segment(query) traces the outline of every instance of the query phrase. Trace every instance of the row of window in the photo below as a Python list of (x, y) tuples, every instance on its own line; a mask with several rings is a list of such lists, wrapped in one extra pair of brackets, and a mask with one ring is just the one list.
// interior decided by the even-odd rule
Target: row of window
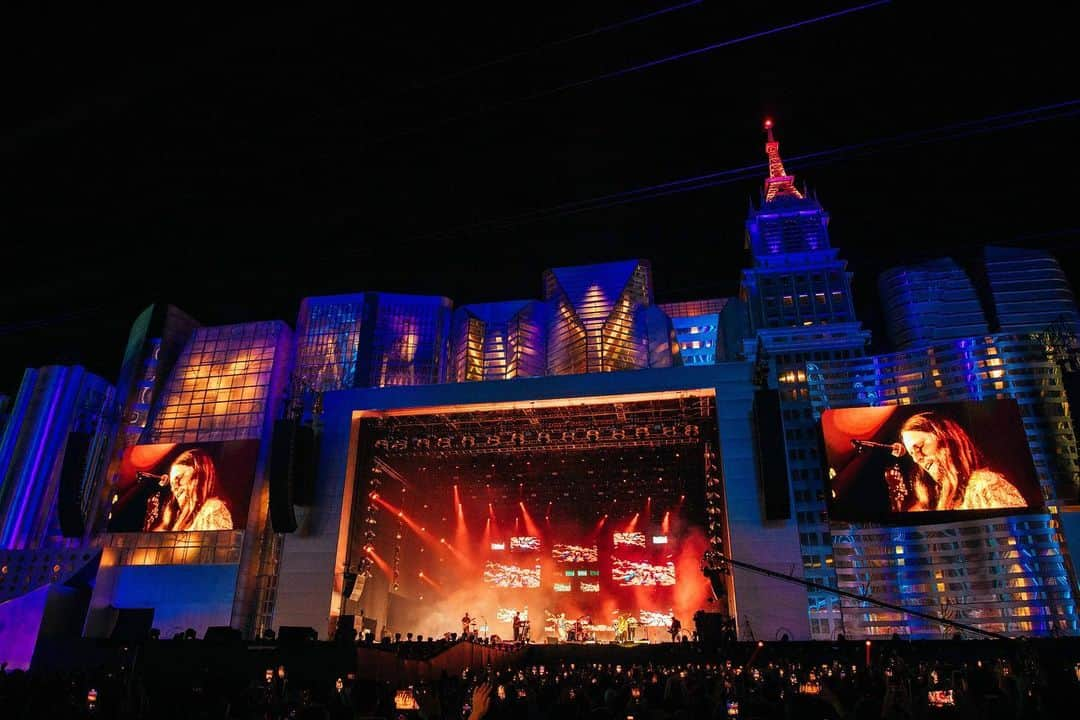
[(804, 568), (809, 569), (819, 569), (823, 567), (831, 567), (833, 564), (833, 557), (830, 555), (808, 554), (810, 555), (803, 555), (802, 557)]
[(683, 357), (682, 360), (684, 365), (710, 364), (715, 364), (715, 354), (705, 354), (703, 355), (688, 355)]
[(824, 511), (800, 511), (796, 513), (798, 525), (811, 525), (821, 523), (828, 523), (828, 514)]
[(808, 503), (816, 501), (821, 502), (825, 502), (825, 493), (823, 489), (819, 489), (817, 490), (795, 490), (794, 493), (795, 501), (798, 503)]

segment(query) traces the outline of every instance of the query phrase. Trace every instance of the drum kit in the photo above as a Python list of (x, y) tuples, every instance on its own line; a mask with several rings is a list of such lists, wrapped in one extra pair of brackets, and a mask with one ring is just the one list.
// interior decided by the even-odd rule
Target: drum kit
[(470, 623), (470, 634), (475, 638), (487, 638), (490, 629), (485, 619), (481, 616), (477, 619), (472, 619)]
[(580, 616), (567, 630), (567, 635), (566, 640), (569, 642), (595, 642), (596, 638), (595, 631), (591, 629), (591, 619), (587, 616)]

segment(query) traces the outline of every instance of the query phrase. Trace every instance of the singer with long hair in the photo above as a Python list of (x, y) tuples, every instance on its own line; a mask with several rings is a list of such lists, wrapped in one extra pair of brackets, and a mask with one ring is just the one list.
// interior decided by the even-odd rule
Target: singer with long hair
[(911, 479), (912, 497), (906, 511), (974, 510), (1025, 507), (1027, 503), (1017, 488), (1001, 474), (987, 467), (983, 456), (966, 432), (958, 423), (933, 411), (925, 411), (912, 416), (901, 425), (899, 435), (904, 451), (916, 463)]
[(168, 476), (162, 476), (162, 486), (167, 485), (169, 491), (164, 499), (157, 495), (158, 502), (148, 502), (144, 526), (145, 531), (188, 531), (229, 530), (233, 529), (232, 517), (225, 500), (218, 495), (218, 483), (216, 469), (212, 458), (207, 452), (199, 448), (191, 448), (179, 454), (171, 464)]

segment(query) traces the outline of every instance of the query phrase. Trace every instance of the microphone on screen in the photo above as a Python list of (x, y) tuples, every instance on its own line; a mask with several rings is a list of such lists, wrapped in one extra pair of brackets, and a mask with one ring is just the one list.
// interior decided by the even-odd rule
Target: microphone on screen
[(169, 480), (169, 476), (165, 474), (160, 475), (141, 471), (137, 471), (135, 475), (138, 482), (146, 484), (152, 484), (163, 485), (167, 484)]
[(895, 457), (899, 458), (907, 454), (904, 445), (898, 442), (889, 444), (870, 441), (853, 439), (851, 442), (856, 451), (860, 453), (870, 450), (886, 450)]

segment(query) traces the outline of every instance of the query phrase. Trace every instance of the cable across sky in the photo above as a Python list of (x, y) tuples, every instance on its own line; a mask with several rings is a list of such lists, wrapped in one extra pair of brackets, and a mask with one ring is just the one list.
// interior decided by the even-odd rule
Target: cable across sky
[(872, 2), (788, 23), (659, 58), (639, 63), (613, 71), (534, 92), (530, 94), (505, 100), (464, 113), (451, 116), (428, 125), (409, 128), (372, 139), (368, 143), (369, 147), (393, 139), (425, 132), (459, 121), (476, 117), (522, 103), (536, 100), (606, 80), (617, 78), (748, 42), (836, 19), (844, 16), (889, 4), (893, 0), (876, 0)]
[[(802, 169), (819, 166), (850, 156), (860, 156), (960, 138), (1080, 115), (1080, 97), (1070, 100), (913, 131), (877, 138), (818, 151), (785, 157), (785, 163)], [(420, 236), (413, 240), (441, 240), (465, 233), (505, 229), (533, 222), (589, 211), (752, 179), (761, 176), (762, 162), (757, 162), (749, 165), (702, 174), (582, 200), (568, 202)]]

